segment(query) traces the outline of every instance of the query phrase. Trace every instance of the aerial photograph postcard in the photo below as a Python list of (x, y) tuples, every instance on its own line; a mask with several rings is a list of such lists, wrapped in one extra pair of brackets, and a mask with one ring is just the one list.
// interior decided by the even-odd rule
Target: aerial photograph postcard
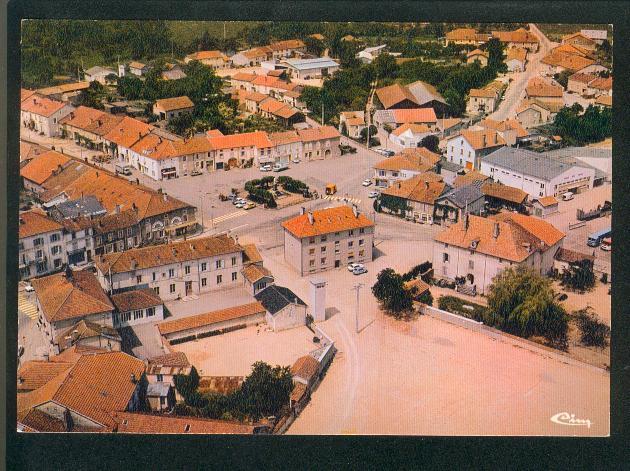
[(607, 437), (610, 433), (610, 399), (613, 27), (605, 24), (112, 20), (25, 19), (21, 23), (19, 182), (19, 251), (18, 314), (8, 319), (16, 328), (17, 432), (148, 434), (510, 436)]

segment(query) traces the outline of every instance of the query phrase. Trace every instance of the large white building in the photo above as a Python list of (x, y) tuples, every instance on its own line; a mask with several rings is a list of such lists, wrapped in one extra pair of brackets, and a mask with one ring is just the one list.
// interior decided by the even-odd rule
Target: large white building
[(290, 76), (299, 79), (305, 79), (320, 78), (328, 76), (339, 70), (340, 66), (337, 62), (327, 57), (321, 57), (323, 58), (307, 59), (289, 59), (281, 62), (281, 65), (286, 65), (288, 69)]
[(24, 90), (21, 97), (28, 97), (21, 100), (21, 111), (20, 118), (23, 126), (47, 137), (55, 137), (60, 135), (60, 126), (59, 121), (73, 111), (74, 107), (70, 103), (50, 99), (44, 96)]
[(227, 235), (194, 239), (186, 241), (134, 249), (120, 253), (106, 254), (96, 260), (97, 276), (104, 289), (110, 292), (115, 292), (135, 287), (141, 288), (150, 287), (165, 301), (241, 285), (243, 283), (241, 272), (244, 260), (243, 248)]
[(36, 211), (29, 211), (19, 214), (19, 266), (21, 279), (28, 279), (34, 276), (42, 276), (62, 269), (67, 260), (63, 232), (63, 226), (47, 216)]
[(565, 235), (549, 223), (535, 217), (512, 213), (502, 213), (492, 218), (486, 218), (470, 215), (466, 215), (457, 222), (437, 235), (434, 240), (433, 263), (435, 277), (453, 280), (460, 277), (465, 278), (464, 291), (486, 294), (488, 286), (492, 284), (493, 278), (504, 269), (516, 265), (523, 265), (533, 269), (542, 275), (546, 275), (552, 269), (556, 252), (561, 247)]
[(530, 195), (531, 199), (547, 196), (557, 196), (569, 191), (576, 192), (581, 192), (592, 188), (595, 175), (595, 169), (567, 163), (556, 160), (544, 154), (515, 148), (504, 147), (481, 159), (481, 173), (490, 177), (496, 182), (523, 190)]

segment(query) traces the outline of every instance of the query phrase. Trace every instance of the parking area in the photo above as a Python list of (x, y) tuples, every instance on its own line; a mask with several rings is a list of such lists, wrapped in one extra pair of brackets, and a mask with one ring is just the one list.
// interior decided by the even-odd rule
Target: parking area
[(290, 366), (300, 357), (319, 347), (313, 341), (314, 334), (305, 326), (275, 333), (269, 330), (265, 324), (259, 326), (252, 326), (224, 334), (175, 345), (171, 348), (177, 351), (184, 352), (191, 363), (195, 365), (200, 375), (205, 376), (245, 376), (251, 373), (251, 365), (257, 361), (265, 361), (271, 365)]

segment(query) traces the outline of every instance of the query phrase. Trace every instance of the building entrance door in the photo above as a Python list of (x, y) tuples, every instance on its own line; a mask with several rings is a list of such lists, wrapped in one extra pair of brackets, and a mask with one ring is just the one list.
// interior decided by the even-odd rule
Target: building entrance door
[(191, 294), (192, 294), (192, 281), (186, 281), (185, 284), (185, 295), (188, 296)]
[(339, 268), (340, 266), (340, 260), (335, 260), (335, 268)]

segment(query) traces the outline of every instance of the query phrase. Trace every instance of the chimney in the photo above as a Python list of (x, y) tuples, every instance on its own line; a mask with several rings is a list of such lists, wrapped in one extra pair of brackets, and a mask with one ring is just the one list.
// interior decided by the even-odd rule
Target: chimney
[(531, 244), (528, 242), (523, 243), (522, 245), (527, 251), (529, 254), (531, 251)]
[(120, 214), (120, 209), (121, 209), (119, 204), (118, 203), (115, 207), (115, 212), (116, 214)]
[(314, 223), (313, 213), (310, 211), (306, 214), (308, 214), (308, 219), (310, 224), (313, 225)]
[(81, 192), (81, 199), (83, 202), (84, 198), (84, 194), (82, 190)]
[(135, 384), (137, 382), (136, 377), (136, 376), (133, 372), (131, 375), (131, 382)]
[(47, 362), (51, 361), (49, 359), (49, 355), (48, 353), (44, 353), (43, 356), (45, 361)]
[(352, 206), (353, 213), (356, 219), (357, 217), (358, 219), (359, 214), (358, 207), (355, 205)]
[(96, 177), (99, 177), (99, 173), (100, 172), (96, 171)]
[(74, 111), (73, 113), (72, 111), (70, 114), (71, 119), (74, 119), (75, 115)]
[(162, 189), (160, 186), (157, 191), (159, 194), (162, 194)]
[(138, 209), (134, 201), (132, 204), (132, 211), (133, 209), (136, 213), (138, 210)]
[(163, 199), (166, 203), (168, 201), (168, 197), (166, 193), (164, 193), (163, 195)]
[(495, 132), (494, 135), (494, 144), (498, 144), (498, 133)]
[(464, 227), (463, 225), (464, 230), (467, 230), (469, 227), (469, 214), (466, 212), (464, 215)]
[(102, 126), (102, 120), (98, 119), (100, 120), (97, 120), (98, 126)]
[(499, 226), (499, 222), (494, 222), (493, 229), (493, 233), (492, 235), (494, 239), (497, 239), (499, 235), (500, 230)]
[(425, 181), (425, 188), (428, 189), (429, 187), (429, 182), (427, 181)]

